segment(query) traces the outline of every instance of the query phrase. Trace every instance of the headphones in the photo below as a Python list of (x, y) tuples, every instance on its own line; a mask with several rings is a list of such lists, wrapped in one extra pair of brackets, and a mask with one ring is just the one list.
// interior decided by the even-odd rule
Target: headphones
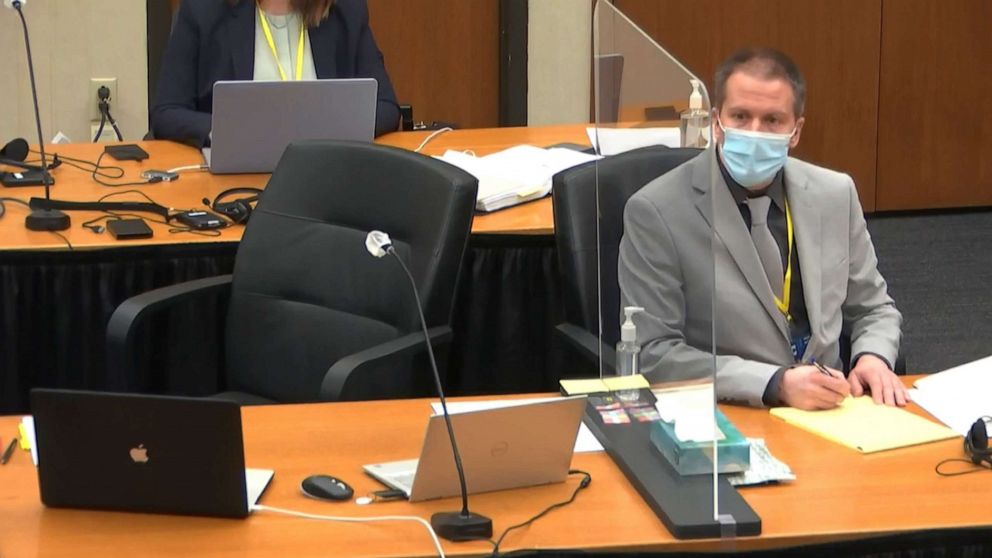
[(22, 162), (26, 160), (29, 152), (29, 146), (27, 141), (22, 138), (16, 138), (9, 142), (0, 149), (0, 159), (5, 159), (13, 161)]
[[(252, 203), (257, 202), (263, 192), (262, 189), (247, 187), (239, 187), (226, 190), (218, 194), (212, 203), (206, 198), (202, 199), (203, 203), (218, 213), (228, 218), (236, 224), (246, 224), (253, 210)], [(225, 198), (238, 194), (253, 194), (249, 196), (228, 201), (221, 201)]]
[(992, 466), (992, 449), (989, 448), (989, 438), (986, 423), (992, 423), (992, 417), (985, 416), (978, 419), (971, 427), (968, 434), (964, 440), (964, 449), (973, 464), (980, 465), (984, 462)]
[[(28, 164), (24, 163), (30, 153), (29, 144), (24, 138), (15, 138), (0, 148), (0, 164), (19, 168), (31, 171), (42, 171), (40, 164)], [(49, 171), (54, 169), (63, 164), (56, 152), (46, 166)]]

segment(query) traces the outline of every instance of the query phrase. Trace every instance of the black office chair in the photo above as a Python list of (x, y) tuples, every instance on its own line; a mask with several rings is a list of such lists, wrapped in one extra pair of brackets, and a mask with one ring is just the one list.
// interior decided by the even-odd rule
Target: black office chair
[(433, 385), (429, 369), (412, 372), (412, 357), (426, 348), (409, 280), (393, 257), (375, 258), (365, 249), (366, 234), (374, 228), (388, 233), (398, 254), (406, 261), (420, 291), (432, 342), (449, 340), (452, 305), (462, 259), (469, 237), (477, 190), (476, 178), (446, 163), (405, 150), (369, 144), (329, 141), (306, 141), (288, 146), (247, 226), (236, 257), (233, 275), (198, 280), (138, 295), (117, 307), (108, 324), (108, 364), (111, 377), (124, 378), (135, 368), (142, 324), (162, 309), (217, 292), (229, 293), (222, 354), (227, 398), (244, 403), (287, 402), (412, 396), (415, 386)]
[[(615, 364), (614, 347), (619, 338), (620, 295), (617, 274), (619, 245), (623, 232), (623, 213), (627, 200), (645, 184), (698, 155), (701, 151), (697, 149), (674, 149), (662, 146), (651, 146), (620, 154), (560, 172), (553, 179), (553, 202), (557, 249), (562, 277), (566, 322), (557, 326), (558, 334), (593, 363), (599, 362), (600, 300), (599, 286), (601, 281), (604, 371), (612, 371)], [(597, 219), (599, 228), (599, 247), (597, 251)], [(597, 176), (599, 187), (597, 208)]]

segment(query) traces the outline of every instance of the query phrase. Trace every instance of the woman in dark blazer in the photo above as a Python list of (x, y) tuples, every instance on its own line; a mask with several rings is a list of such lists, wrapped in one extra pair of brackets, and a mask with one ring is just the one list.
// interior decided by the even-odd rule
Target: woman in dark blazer
[[(376, 136), (398, 129), (400, 114), (394, 91), (369, 25), (366, 0), (261, 0), (259, 4), (254, 0), (182, 0), (163, 61), (154, 104), (150, 114), (152, 133), (156, 139), (169, 139), (203, 146), (208, 143), (211, 129), (212, 91), (215, 82), (223, 80), (253, 80), (255, 67), (256, 35), (260, 7), (279, 6), (283, 10), (292, 8), (307, 26), (307, 41), (317, 79), (371, 77), (378, 81), (378, 97), (375, 130)], [(293, 68), (288, 68), (288, 79), (294, 79)]]

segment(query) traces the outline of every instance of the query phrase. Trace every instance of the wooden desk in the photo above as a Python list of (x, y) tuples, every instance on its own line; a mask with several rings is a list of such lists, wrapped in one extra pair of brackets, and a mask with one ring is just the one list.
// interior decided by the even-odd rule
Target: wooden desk
[[(268, 174), (216, 175), (202, 171), (184, 171), (178, 181), (120, 188), (102, 186), (91, 179), (90, 173), (64, 163), (52, 173), (57, 183), (50, 190), (54, 200), (91, 201), (115, 192), (136, 189), (145, 193), (158, 203), (175, 209), (202, 208), (202, 198), (213, 200), (220, 191), (237, 186), (264, 187), (268, 179)], [(437, 136), (422, 151), (427, 155), (439, 154), (448, 149), (467, 150), (483, 155), (523, 143), (544, 146), (565, 142), (588, 145), (583, 124), (534, 128), (500, 128), (450, 131)], [(187, 233), (170, 233), (168, 225), (150, 223), (156, 236), (138, 241), (120, 242), (108, 234), (96, 234), (82, 227), (81, 223), (98, 216), (99, 212), (72, 211), (72, 228), (62, 232), (75, 248), (92, 249), (144, 245), (163, 245), (195, 243), (238, 242), (243, 232), (242, 226), (222, 229), (219, 236), (205, 236)], [(475, 217), (473, 234), (554, 234), (551, 200), (547, 197), (530, 203)], [(197, 150), (185, 145), (163, 141), (138, 142), (151, 156), (143, 162), (117, 162), (107, 156), (101, 164), (121, 166), (128, 180), (139, 180), (141, 171), (202, 164), (202, 157)], [(22, 224), (28, 209), (8, 203), (7, 213), (0, 222), (0, 250), (66, 250), (66, 243), (53, 233), (29, 231)], [(49, 152), (94, 162), (103, 150), (101, 144), (73, 144), (48, 147)], [(380, 137), (376, 143), (414, 150), (431, 132), (397, 132)], [(44, 197), (42, 187), (5, 188), (2, 195), (27, 200), (32, 197)], [(109, 201), (145, 201), (136, 193), (112, 197)], [(125, 181), (104, 179), (112, 184)]]
[[(797, 472), (797, 481), (783, 485), (741, 489), (744, 496), (763, 519), (763, 535), (729, 541), (675, 541), (639, 497), (605, 453), (576, 454), (572, 466), (591, 472), (593, 481), (571, 506), (555, 511), (527, 528), (509, 534), (504, 548), (581, 548), (595, 550), (746, 550), (869, 537), (907, 531), (992, 525), (992, 516), (986, 500), (988, 473), (942, 479), (932, 469), (943, 458), (964, 456), (959, 439), (865, 456), (774, 419), (764, 410), (724, 406), (724, 410), (746, 435), (765, 438), (771, 450)], [(257, 512), (245, 521), (48, 509), (39, 502), (36, 473), (27, 454), (19, 451), (8, 466), (0, 467), (0, 556), (101, 556), (111, 547), (116, 555), (160, 556), (181, 554), (203, 556), (432, 556), (434, 549), (424, 528), (410, 523), (362, 525), (310, 521)], [(321, 472), (338, 475), (352, 484), (359, 495), (381, 487), (361, 472), (361, 464), (417, 456), (430, 409), (427, 400), (248, 407), (243, 412), (247, 464), (276, 469), (276, 476), (260, 503), (314, 513), (359, 516), (409, 514), (427, 518), (435, 511), (458, 509), (457, 498), (424, 503), (390, 502), (361, 507), (353, 503), (320, 503), (301, 496), (297, 485), (306, 475)], [(472, 508), (493, 518), (496, 533), (567, 497), (578, 480), (572, 477), (567, 483), (472, 496)], [(482, 554), (492, 549), (485, 543), (443, 544), (451, 554)], [(5, 442), (15, 431), (15, 416), (0, 418), (0, 434)]]

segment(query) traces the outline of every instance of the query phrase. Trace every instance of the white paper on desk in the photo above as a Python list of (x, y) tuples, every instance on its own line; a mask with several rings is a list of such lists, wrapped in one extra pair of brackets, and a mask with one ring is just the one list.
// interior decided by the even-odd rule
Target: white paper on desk
[(675, 127), (640, 128), (599, 128), (591, 127), (586, 130), (591, 144), (595, 147), (599, 145), (598, 153), (605, 156), (610, 156), (643, 147), (658, 145), (663, 145), (674, 148), (681, 147), (681, 137), (679, 128)]
[(519, 145), (482, 157), (478, 157), (459, 151), (449, 150), (437, 158), (460, 168), (476, 177), (479, 181), (476, 209), (483, 211), (492, 211), (546, 196), (551, 191), (553, 175), (562, 170), (599, 158), (598, 156), (564, 148), (553, 148), (545, 149), (528, 145)]
[[(461, 402), (448, 403), (447, 407), (450, 414), (478, 411), (557, 400), (561, 398), (554, 397), (550, 398), (520, 399), (485, 401)], [(575, 453), (603, 451), (603, 447), (584, 423), (580, 423), (579, 429), (574, 448)], [(433, 414), (442, 414), (441, 402), (436, 402), (432, 404)]]
[(917, 389), (909, 391), (912, 400), (953, 430), (963, 435), (967, 435), (972, 424), (981, 416), (992, 416), (992, 356), (990, 356), (919, 379), (913, 384)]

